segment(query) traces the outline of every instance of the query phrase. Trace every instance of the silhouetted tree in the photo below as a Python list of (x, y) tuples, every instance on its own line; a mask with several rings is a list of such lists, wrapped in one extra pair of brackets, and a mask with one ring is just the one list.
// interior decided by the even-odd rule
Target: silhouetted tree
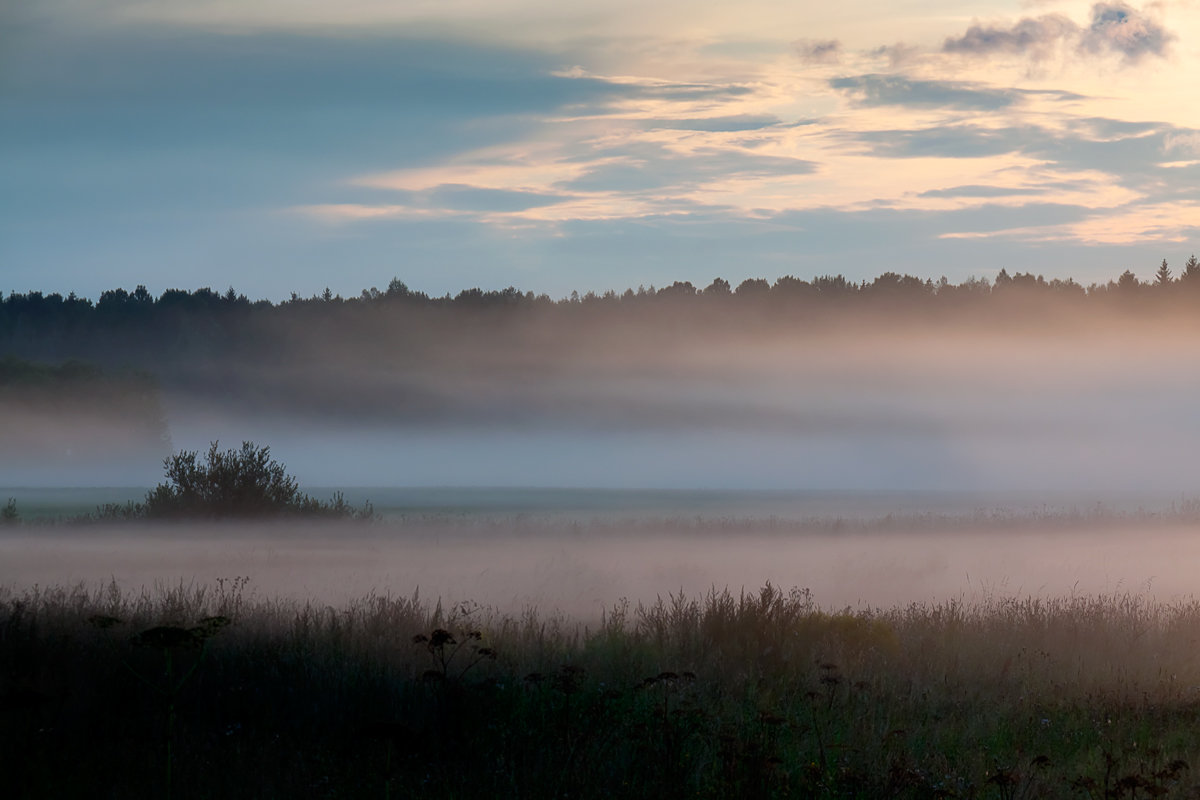
[(1179, 282), (1187, 285), (1192, 289), (1200, 288), (1200, 261), (1198, 261), (1196, 255), (1192, 254), (1184, 264), (1184, 268), (1180, 275)]
[(691, 282), (683, 281), (675, 281), (669, 286), (663, 288), (658, 291), (658, 296), (666, 298), (689, 298), (696, 296), (696, 290), (694, 286)]
[(825, 275), (814, 278), (811, 283), (822, 295), (833, 296), (842, 296), (852, 294), (858, 291), (856, 285), (847, 280), (843, 275), (840, 274), (835, 276)]
[(785, 275), (777, 279), (771, 290), (772, 296), (784, 299), (794, 299), (819, 294), (818, 290), (812, 284), (790, 275)]
[(1155, 284), (1159, 287), (1165, 287), (1170, 285), (1173, 281), (1172, 274), (1168, 264), (1168, 261), (1164, 258), (1155, 274)]
[(339, 493), (331, 503), (322, 503), (299, 491), (295, 478), (287, 474), (285, 466), (270, 458), (269, 446), (258, 447), (246, 440), (240, 449), (219, 450), (217, 442), (212, 442), (203, 462), (198, 459), (198, 451), (182, 451), (163, 460), (167, 479), (148, 493), (144, 505), (145, 516), (152, 518), (255, 518), (292, 515), (349, 515), (353, 513)]
[(722, 278), (718, 277), (713, 280), (711, 284), (703, 290), (704, 296), (717, 297), (727, 297), (731, 295), (732, 291), (729, 282)]
[(932, 293), (933, 287), (932, 282), (925, 282), (915, 276), (898, 274), (893, 272), (885, 272), (874, 280), (867, 288), (871, 293), (889, 296), (905, 296), (914, 297), (926, 294)]
[(1129, 295), (1137, 292), (1141, 285), (1136, 276), (1131, 270), (1125, 270), (1118, 279), (1117, 284), (1117, 290), (1123, 294)]
[(765, 297), (770, 291), (770, 284), (764, 279), (747, 279), (740, 283), (736, 290), (736, 296), (743, 298)]

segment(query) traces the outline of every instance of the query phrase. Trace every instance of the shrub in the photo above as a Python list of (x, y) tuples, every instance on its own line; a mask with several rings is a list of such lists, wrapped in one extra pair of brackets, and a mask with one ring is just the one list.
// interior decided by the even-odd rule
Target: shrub
[(317, 516), (370, 516), (370, 505), (360, 511), (350, 507), (338, 493), (331, 502), (321, 502), (299, 491), (295, 478), (287, 474), (285, 466), (270, 458), (270, 448), (244, 441), (240, 449), (219, 450), (217, 441), (212, 443), (203, 461), (199, 460), (199, 451), (182, 451), (163, 460), (167, 480), (148, 493), (143, 507), (145, 516), (152, 518), (256, 518), (292, 515)]

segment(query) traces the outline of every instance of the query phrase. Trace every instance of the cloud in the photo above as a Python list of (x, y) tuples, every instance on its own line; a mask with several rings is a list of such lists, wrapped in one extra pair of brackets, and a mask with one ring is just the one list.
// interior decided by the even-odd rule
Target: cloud
[(1092, 7), (1092, 21), (1081, 42), (1081, 47), (1090, 52), (1109, 51), (1123, 55), (1127, 61), (1134, 62), (1147, 55), (1162, 57), (1166, 55), (1168, 46), (1175, 37), (1154, 20), (1123, 2), (1097, 3)]
[(1200, 156), (1200, 131), (1166, 133), (1163, 140), (1163, 151), (1168, 153), (1179, 152), (1190, 155)]
[(779, 125), (783, 122), (776, 115), (753, 115), (748, 114), (703, 118), (665, 119), (645, 120), (646, 128), (655, 129), (713, 132), (735, 132), (759, 130)]
[(792, 44), (797, 55), (803, 62), (811, 64), (835, 64), (840, 61), (842, 45), (837, 39), (820, 40), (806, 39), (799, 39)]
[(1026, 55), (1035, 60), (1042, 60), (1051, 56), (1060, 46), (1075, 43), (1078, 52), (1094, 54), (1116, 53), (1132, 64), (1149, 55), (1164, 57), (1170, 44), (1176, 37), (1143, 10), (1138, 10), (1123, 2), (1103, 2), (1092, 5), (1090, 22), (1085, 29), (1060, 13), (1022, 18), (1011, 26), (972, 24), (961, 37), (949, 37), (943, 43), (942, 52), (974, 56), (987, 56), (995, 54)]
[(943, 44), (942, 52), (973, 55), (989, 55), (994, 53), (1027, 54), (1038, 60), (1047, 57), (1055, 46), (1065, 39), (1079, 34), (1080, 28), (1067, 17), (1059, 14), (1051, 14), (1035, 18), (1023, 18), (1009, 28), (976, 24), (969, 27), (964, 36), (947, 38)]
[(922, 198), (995, 198), (1019, 196), (1025, 196), (1045, 193), (1046, 188), (1034, 188), (1010, 187), (987, 185), (963, 185), (941, 189), (924, 191), (917, 195)]
[(646, 81), (626, 83), (614, 80), (611, 85), (620, 86), (637, 87), (636, 93), (643, 97), (671, 101), (717, 101), (747, 96), (753, 93), (753, 88), (746, 86), (734, 84), (690, 83), (668, 81)]
[(1018, 96), (1015, 92), (988, 88), (973, 83), (935, 80), (917, 80), (898, 75), (870, 74), (832, 79), (828, 82), (831, 87), (845, 92), (864, 106), (886, 106), (890, 105), (933, 108), (940, 107), (979, 110), (995, 110), (1011, 106)]
[(919, 47), (902, 42), (898, 42), (892, 45), (883, 45), (869, 51), (869, 55), (878, 58), (886, 57), (891, 68), (896, 69), (911, 63), (915, 61), (922, 51)]
[(449, 184), (436, 187), (429, 193), (428, 202), (433, 206), (452, 210), (481, 211), (518, 212), (554, 204), (568, 198), (559, 195), (531, 192), (514, 191)]
[(973, 125), (955, 125), (932, 128), (898, 129), (859, 132), (852, 134), (855, 140), (871, 145), (871, 156), (885, 158), (986, 158), (1020, 151), (1022, 146), (1021, 132), (1010, 129), (991, 129)]
[(1127, 245), (1133, 243), (1185, 243), (1200, 234), (1200, 226), (1195, 223), (1200, 217), (1200, 207), (1196, 204), (1139, 204), (1090, 214), (1080, 220), (1063, 222), (1046, 219), (1032, 225), (1013, 227), (979, 227), (959, 232), (942, 233), (941, 239), (982, 239), (1000, 238), (1018, 241), (1037, 242), (1072, 241), (1087, 245)]

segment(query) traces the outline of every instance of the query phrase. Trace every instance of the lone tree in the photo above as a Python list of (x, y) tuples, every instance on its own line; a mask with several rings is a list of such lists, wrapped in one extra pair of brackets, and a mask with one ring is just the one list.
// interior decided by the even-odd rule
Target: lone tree
[(255, 518), (292, 515), (349, 516), (355, 513), (338, 492), (330, 503), (320, 502), (299, 491), (295, 478), (287, 474), (284, 466), (270, 457), (269, 446), (258, 447), (246, 440), (239, 449), (219, 450), (217, 441), (211, 444), (203, 462), (198, 459), (199, 451), (182, 451), (163, 460), (167, 479), (148, 493), (143, 507), (145, 515), (152, 518)]

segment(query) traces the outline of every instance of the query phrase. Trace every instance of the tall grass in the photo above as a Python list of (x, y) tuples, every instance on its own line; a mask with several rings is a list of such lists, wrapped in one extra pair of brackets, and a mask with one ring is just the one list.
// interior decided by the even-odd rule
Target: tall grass
[[(512, 616), (467, 603), (448, 607), (413, 596), (369, 595), (339, 608), (258, 597), (238, 579), (131, 592), (56, 587), (0, 592), (0, 751), (5, 797), (476, 797), (1194, 797), (1200, 691), (1200, 602), (1161, 604), (1133, 594), (1046, 599), (1001, 597), (873, 610), (825, 610), (804, 590), (666, 596), (651, 604), (615, 603), (593, 627), (532, 609)], [(148, 631), (165, 628), (209, 633), (145, 647)], [(169, 688), (170, 726), (165, 727), (163, 691)], [(231, 619), (223, 629), (201, 620)]]

